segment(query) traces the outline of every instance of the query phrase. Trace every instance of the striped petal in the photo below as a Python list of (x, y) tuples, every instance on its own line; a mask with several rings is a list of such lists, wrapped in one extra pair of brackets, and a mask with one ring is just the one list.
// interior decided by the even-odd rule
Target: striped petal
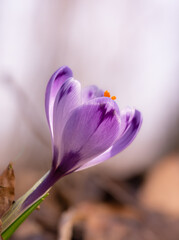
[(83, 103), (84, 103), (95, 98), (102, 97), (103, 97), (104, 93), (105, 92), (97, 87), (98, 86), (93, 85), (88, 87), (87, 87), (82, 90), (82, 97)]
[(91, 159), (99, 155), (105, 151), (115, 142), (118, 137), (119, 133), (119, 123), (118, 108), (116, 112), (114, 101), (109, 98), (104, 98), (94, 99), (83, 105), (75, 109), (66, 124), (64, 130), (62, 138), (63, 139), (61, 152), (63, 152), (61, 163), (59, 167), (63, 172), (67, 172), (77, 168), (81, 166)]
[(57, 158), (57, 149), (60, 149), (62, 140), (62, 133), (65, 125), (67, 121), (70, 116), (71, 112), (81, 104), (81, 87), (80, 83), (72, 78), (67, 80), (66, 80), (62, 86), (57, 94), (54, 105), (53, 118), (53, 122), (54, 142), (54, 146), (56, 150), (56, 157), (52, 160), (55, 161), (54, 165), (56, 166), (60, 156), (60, 152), (58, 152), (58, 160)]
[(73, 74), (71, 70), (71, 69), (66, 66), (62, 66), (64, 67), (59, 68), (52, 76), (49, 81), (46, 89), (45, 100), (45, 109), (48, 123), (51, 131), (52, 136), (53, 138), (53, 126), (52, 128), (53, 122), (53, 109), (56, 96), (58, 92), (62, 85), (67, 79), (72, 78)]
[(102, 154), (84, 164), (79, 169), (78, 167), (77, 171), (85, 169), (96, 165), (114, 156), (119, 153), (127, 147), (135, 138), (141, 126), (142, 122), (142, 118), (141, 114), (138, 110), (128, 109), (125, 112), (121, 113), (121, 124), (120, 135), (116, 142), (106, 151)]

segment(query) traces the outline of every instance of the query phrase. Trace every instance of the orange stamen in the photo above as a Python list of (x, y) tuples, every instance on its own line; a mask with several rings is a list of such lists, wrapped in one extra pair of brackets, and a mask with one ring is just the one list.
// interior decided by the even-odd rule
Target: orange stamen
[(110, 97), (110, 95), (109, 91), (106, 90), (104, 93), (104, 97)]
[[(106, 90), (104, 93), (104, 97), (110, 97), (110, 92)], [(116, 100), (116, 96), (112, 96), (111, 98), (112, 100)]]
[(112, 96), (111, 98), (112, 100), (116, 100), (116, 96)]

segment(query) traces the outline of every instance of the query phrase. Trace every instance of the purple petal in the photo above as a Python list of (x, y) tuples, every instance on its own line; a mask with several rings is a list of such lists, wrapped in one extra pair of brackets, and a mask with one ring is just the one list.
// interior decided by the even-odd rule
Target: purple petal
[(83, 164), (88, 160), (97, 156), (105, 151), (115, 142), (118, 137), (119, 133), (119, 123), (118, 108), (116, 112), (114, 101), (109, 98), (102, 98), (100, 99), (94, 99), (83, 105), (75, 109), (69, 119), (65, 126), (62, 139), (63, 139), (62, 145), (62, 149), (63, 155), (59, 169), (66, 171), (66, 172), (81, 166)]
[(53, 132), (54, 144), (58, 150), (60, 148), (61, 144), (62, 133), (65, 125), (73, 109), (77, 108), (81, 103), (81, 86), (79, 82), (73, 79), (70, 79), (65, 81), (65, 82), (61, 87), (56, 97), (54, 105), (53, 116)]
[(104, 91), (98, 88), (97, 86), (93, 85), (88, 87), (87, 87), (82, 90), (82, 99), (84, 103), (92, 99), (99, 97), (103, 97), (104, 95)]
[(98, 164), (114, 156), (123, 150), (133, 141), (137, 134), (141, 126), (142, 122), (142, 118), (141, 113), (137, 110), (132, 110), (127, 109), (127, 110), (124, 114), (124, 111), (121, 115), (121, 119), (122, 129), (123, 133), (120, 134), (122, 134), (114, 144), (114, 145), (107, 150), (107, 151), (97, 157), (86, 163), (77, 170), (77, 171), (85, 169)]
[(49, 126), (52, 131), (53, 113), (53, 108), (56, 95), (63, 83), (68, 79), (73, 77), (73, 73), (72, 73), (71, 69), (66, 66), (62, 66), (64, 67), (59, 68), (52, 76), (49, 81), (47, 85), (45, 97), (45, 106), (46, 114)]

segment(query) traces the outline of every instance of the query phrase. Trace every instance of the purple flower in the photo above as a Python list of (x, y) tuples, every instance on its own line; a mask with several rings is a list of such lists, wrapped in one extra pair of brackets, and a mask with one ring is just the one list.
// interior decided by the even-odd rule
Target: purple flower
[(137, 110), (132, 108), (128, 108), (120, 112), (115, 100), (114, 102), (115, 97), (108, 97), (109, 93), (101, 90), (95, 86), (91, 86), (82, 90), (79, 82), (73, 78), (72, 70), (66, 66), (63, 66), (54, 73), (49, 81), (46, 89), (45, 106), (46, 114), (51, 134), (53, 153), (52, 167), (44, 180), (28, 198), (25, 203), (26, 206), (33, 202), (50, 188), (59, 178), (75, 171), (78, 171), (93, 166), (102, 162), (117, 154), (127, 147), (133, 140), (139, 131), (142, 121), (141, 113)]

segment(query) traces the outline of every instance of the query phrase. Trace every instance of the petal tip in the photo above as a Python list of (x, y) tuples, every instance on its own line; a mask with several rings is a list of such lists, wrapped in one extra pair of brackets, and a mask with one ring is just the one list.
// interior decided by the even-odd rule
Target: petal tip
[(55, 72), (56, 74), (55, 75), (55, 79), (60, 78), (58, 77), (62, 78), (61, 77), (69, 78), (73, 77), (73, 73), (72, 70), (67, 66), (65, 65), (61, 67)]

